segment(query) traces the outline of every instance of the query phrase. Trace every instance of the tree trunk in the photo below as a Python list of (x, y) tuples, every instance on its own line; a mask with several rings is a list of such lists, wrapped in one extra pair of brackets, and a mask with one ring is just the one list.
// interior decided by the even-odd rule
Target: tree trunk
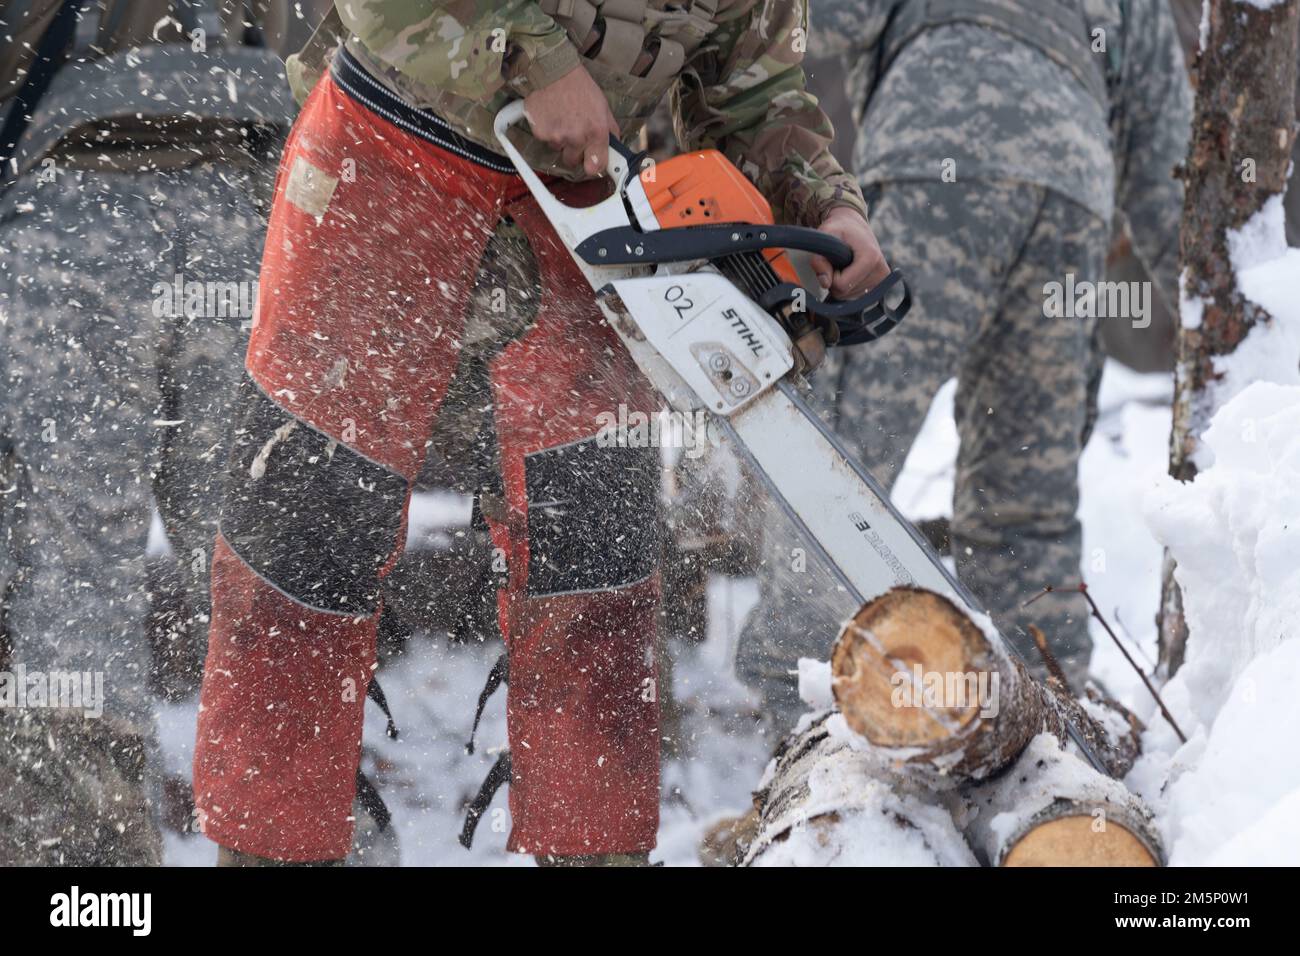
[[(1208, 0), (1206, 42), (1196, 61), (1196, 103), (1187, 165), (1181, 174), (1186, 186), (1180, 246), (1185, 298), (1178, 335), (1170, 474), (1183, 482), (1194, 478), (1199, 437), (1224, 398), (1214, 387), (1222, 377), (1215, 360), (1233, 352), (1253, 327), (1272, 318), (1241, 294), (1229, 250), (1229, 233), (1248, 223), (1272, 197), (1284, 194), (1296, 132), (1297, 30), (1300, 23), (1300, 0), (1282, 0), (1268, 7), (1231, 0)], [(1187, 634), (1170, 562), (1166, 562), (1159, 622), (1161, 666), (1170, 675), (1181, 661)]]
[(1068, 745), (1067, 723), (1074, 724), (1113, 777), (1125, 775), (1137, 756), (1139, 723), (1119, 705), (1095, 694), (1085, 707), (1055, 681), (1040, 683), (991, 635), (945, 597), (919, 588), (898, 587), (867, 603), (844, 628), (831, 653), (832, 692), (847, 726), (868, 742), (877, 755), (917, 782), (938, 790), (991, 777), (1015, 760), (1033, 737), (1046, 731)]

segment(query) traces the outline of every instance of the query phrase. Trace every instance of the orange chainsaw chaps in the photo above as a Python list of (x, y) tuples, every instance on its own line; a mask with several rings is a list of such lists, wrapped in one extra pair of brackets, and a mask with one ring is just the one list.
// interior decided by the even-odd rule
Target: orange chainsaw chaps
[[(774, 220), (770, 205), (754, 185), (718, 150), (709, 149), (685, 153), (652, 165), (641, 172), (639, 177), (656, 220), (662, 229), (726, 223), (773, 224)], [(786, 251), (779, 249), (767, 249), (762, 254), (781, 280), (797, 283), (798, 277)]]

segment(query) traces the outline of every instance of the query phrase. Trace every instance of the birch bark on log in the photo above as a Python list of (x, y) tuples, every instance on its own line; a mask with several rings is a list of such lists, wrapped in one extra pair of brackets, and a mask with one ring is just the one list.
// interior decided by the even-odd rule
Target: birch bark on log
[(778, 751), (769, 774), (755, 800), (759, 812), (758, 833), (744, 850), (742, 865), (879, 865), (883, 863), (947, 866), (972, 866), (978, 864), (948, 811), (933, 796), (886, 777), (878, 760), (854, 747), (850, 731), (833, 729), (838, 714), (827, 712), (810, 719), (806, 728), (790, 736)]

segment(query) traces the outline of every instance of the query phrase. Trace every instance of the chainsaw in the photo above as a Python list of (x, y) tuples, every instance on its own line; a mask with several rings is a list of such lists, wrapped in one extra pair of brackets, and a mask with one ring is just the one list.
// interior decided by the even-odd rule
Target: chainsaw
[[(581, 209), (560, 203), (524, 159), (507, 134), (524, 116), (523, 100), (513, 101), (497, 114), (495, 136), (592, 287), (598, 306), (644, 375), (678, 413), (708, 412), (737, 455), (751, 468), (808, 546), (859, 605), (897, 586), (911, 585), (938, 592), (972, 613), (983, 614), (980, 605), (803, 397), (800, 378), (821, 361), (826, 346), (860, 345), (882, 337), (904, 320), (912, 301), (901, 272), (895, 270), (864, 296), (844, 301), (825, 298), (801, 283), (799, 255), (821, 254), (838, 270), (852, 262), (852, 250), (837, 238), (811, 228), (775, 224), (769, 204), (731, 162), (717, 149), (691, 152), (652, 164), (611, 135), (606, 173), (615, 186), (610, 197)], [(1106, 772), (1079, 730), (1069, 727), (1071, 739), (1094, 767)], [(1021, 658), (1016, 646), (1002, 638), (1009, 654)], [(889, 661), (899, 672), (907, 672), (902, 662)]]

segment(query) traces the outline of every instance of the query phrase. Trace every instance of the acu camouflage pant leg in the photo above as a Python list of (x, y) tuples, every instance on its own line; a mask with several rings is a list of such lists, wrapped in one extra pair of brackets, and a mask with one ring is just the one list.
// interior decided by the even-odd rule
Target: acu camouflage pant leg
[[(1039, 658), (1023, 628), (1031, 621), (1043, 629), (1070, 676), (1086, 674), (1091, 645), (1081, 597), (1055, 594), (1022, 611), (1020, 605), (1047, 584), (1068, 585), (1079, 581), (1081, 532), (1077, 517), (1077, 463), (1091, 425), (1101, 364), (1095, 320), (1045, 318), (1044, 285), (1074, 272), (1077, 281), (1101, 279), (1107, 238), (1106, 225), (1087, 210), (1049, 191), (1011, 182), (948, 183), (902, 182), (885, 185), (872, 210), (872, 223), (891, 262), (906, 272), (916, 303), (902, 326), (877, 343), (834, 352), (813, 385), (845, 443), (888, 488), (894, 484), (937, 391), (951, 377), (959, 379), (956, 414), (960, 439), (952, 529), (956, 571), (1035, 666)], [(760, 604), (747, 621), (737, 656), (741, 677), (761, 693), (777, 724), (787, 723), (802, 711), (791, 675), (800, 656), (825, 658), (840, 621), (854, 609), (823, 570), (790, 557), (799, 544), (790, 528), (777, 526), (765, 550)]]
[[(155, 740), (149, 684), (151, 653), (144, 629), (149, 603), (144, 557), (155, 497), (178, 552), (189, 566), (194, 548), (211, 546), (202, 524), (215, 520), (214, 460), (245, 336), (240, 315), (176, 314), (161, 297), (178, 275), (197, 281), (239, 282), (255, 280), (262, 226), (246, 176), (234, 168), (204, 167), (168, 173), (60, 172), (54, 182), (23, 179), (6, 194), (0, 214), (0, 369), (3, 373), (3, 426), (13, 465), (0, 536), (4, 552), (4, 625), (11, 648), (11, 667), (28, 671), (103, 674), (103, 714), (98, 720), (67, 709), (0, 710), (0, 776), (10, 783), (0, 795), (0, 861), (28, 863), (155, 863), (161, 854), (144, 772)], [(203, 584), (196, 605), (206, 603), (206, 562), (195, 579)]]

